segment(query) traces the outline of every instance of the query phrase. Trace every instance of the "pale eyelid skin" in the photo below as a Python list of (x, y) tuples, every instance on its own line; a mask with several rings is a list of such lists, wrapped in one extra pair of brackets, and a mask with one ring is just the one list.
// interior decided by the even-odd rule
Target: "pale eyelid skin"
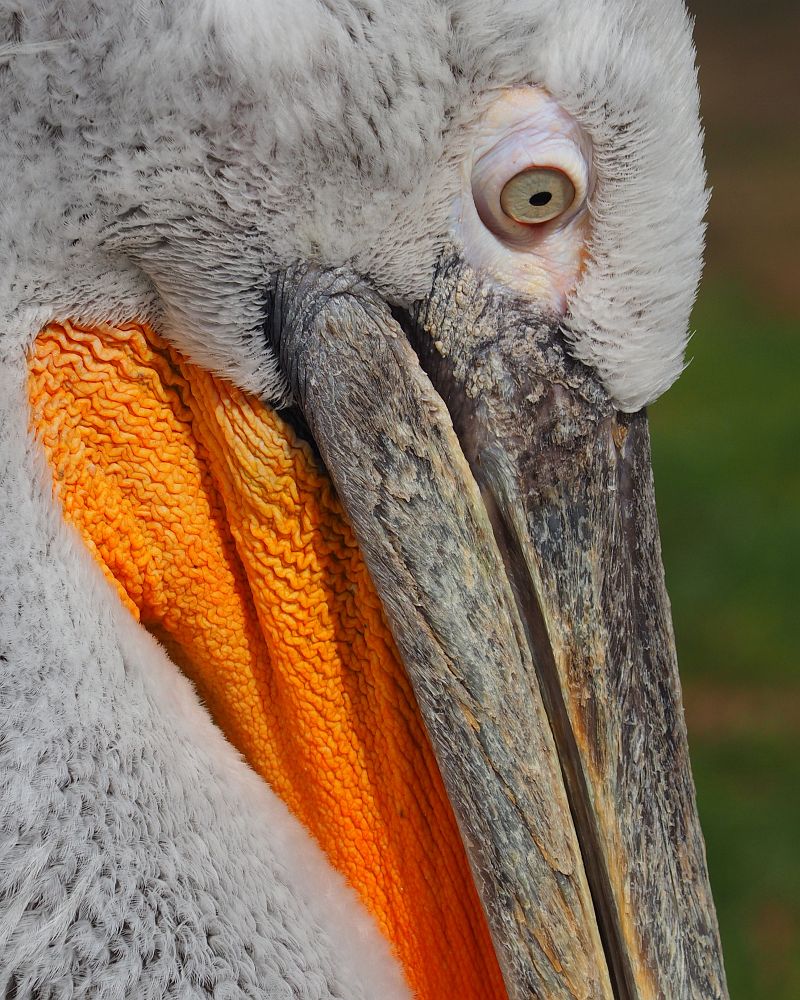
[[(566, 310), (567, 298), (577, 284), (585, 257), (590, 224), (588, 205), (593, 183), (590, 141), (575, 120), (546, 92), (537, 87), (520, 87), (502, 91), (488, 109), (478, 127), (473, 154), (463, 165), (461, 192), (454, 209), (453, 233), (468, 264), (491, 282), (518, 293), (561, 315)], [(521, 224), (506, 216), (499, 204), (504, 185), (518, 173), (532, 166), (555, 168), (565, 172), (576, 189), (573, 204), (559, 217), (544, 224)]]

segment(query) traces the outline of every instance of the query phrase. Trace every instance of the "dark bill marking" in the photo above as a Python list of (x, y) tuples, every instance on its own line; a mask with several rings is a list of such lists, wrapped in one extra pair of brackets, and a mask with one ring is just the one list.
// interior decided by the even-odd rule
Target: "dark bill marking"
[(611, 998), (612, 990), (556, 752), (524, 631), (481, 497), (454, 434), (449, 415), (388, 308), (368, 287), (346, 275), (321, 273), (303, 269), (280, 277), (272, 293), (270, 334), (285, 373), (350, 518), (408, 672), (459, 824), (511, 999)]

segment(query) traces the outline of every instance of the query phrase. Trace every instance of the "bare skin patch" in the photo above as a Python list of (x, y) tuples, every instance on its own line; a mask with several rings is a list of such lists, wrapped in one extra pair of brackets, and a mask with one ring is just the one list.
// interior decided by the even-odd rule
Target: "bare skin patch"
[(195, 683), (220, 728), (314, 835), (335, 867), (346, 876), (391, 942), (420, 1000), (505, 997), (505, 991), (455, 821), (411, 690), (354, 537), (329, 482), (310, 450), (276, 412), (183, 360), (152, 331), (137, 323), (86, 329), (70, 323), (49, 326), (38, 337), (29, 363), (32, 422), (46, 450), (62, 507), (133, 614), (160, 639)]

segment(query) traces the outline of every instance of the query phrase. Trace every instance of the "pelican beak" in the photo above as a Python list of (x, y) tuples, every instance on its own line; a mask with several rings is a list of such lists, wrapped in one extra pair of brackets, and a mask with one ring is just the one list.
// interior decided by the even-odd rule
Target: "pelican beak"
[(725, 996), (724, 975), (689, 762), (668, 599), (664, 586), (645, 414), (619, 414), (592, 372), (569, 357), (556, 319), (531, 316), (530, 306), (486, 289), (455, 256), (440, 265), (429, 297), (400, 319), (365, 284), (346, 275), (301, 269), (281, 275), (272, 291), (270, 337), (350, 519), (413, 686), (462, 835), (510, 997), (711, 998)]

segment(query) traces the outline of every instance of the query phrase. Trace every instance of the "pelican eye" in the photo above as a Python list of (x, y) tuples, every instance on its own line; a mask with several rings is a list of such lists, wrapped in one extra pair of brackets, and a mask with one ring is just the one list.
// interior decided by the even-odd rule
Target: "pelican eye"
[(491, 104), (475, 134), (475, 146), (462, 171), (462, 191), (454, 211), (455, 234), (471, 267), (492, 277), (497, 284), (529, 296), (534, 294), (560, 311), (565, 308), (567, 294), (575, 287), (586, 257), (585, 251), (591, 226), (590, 197), (594, 182), (592, 141), (575, 120), (547, 93), (537, 88), (524, 87), (503, 92)]
[(555, 219), (568, 209), (574, 202), (576, 193), (574, 185), (564, 172), (555, 168), (531, 167), (516, 174), (504, 185), (500, 197), (500, 205), (505, 215), (519, 223), (527, 225), (539, 225)]

